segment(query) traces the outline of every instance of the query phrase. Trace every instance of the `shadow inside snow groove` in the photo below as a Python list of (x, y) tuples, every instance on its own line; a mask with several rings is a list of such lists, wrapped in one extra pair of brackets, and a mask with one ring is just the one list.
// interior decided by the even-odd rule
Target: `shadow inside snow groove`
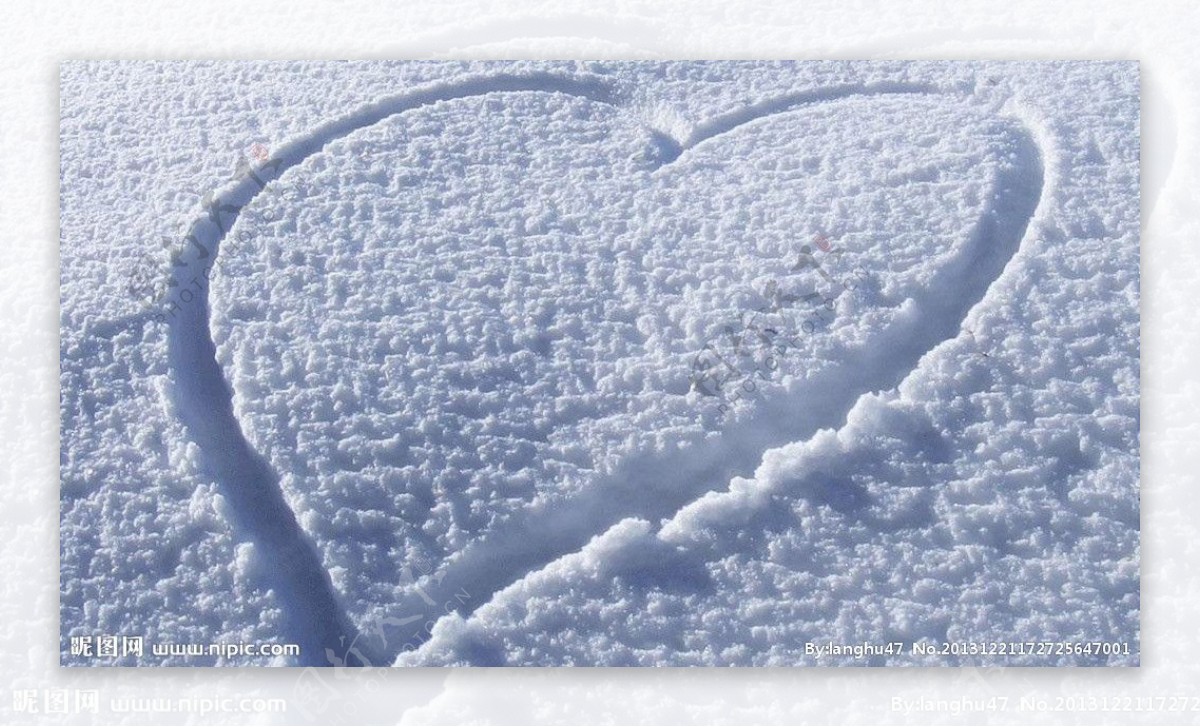
[[(443, 569), (410, 590), (407, 602), (395, 604), (398, 614), (424, 613), (429, 599), (421, 586), (436, 582), (438, 592), (470, 592), (458, 611), (467, 613), (528, 572), (578, 548), (623, 517), (667, 518), (694, 498), (752, 467), (764, 442), (778, 444), (839, 421), (862, 392), (894, 386), (929, 348), (954, 335), (958, 324), (1015, 252), (1041, 193), (1041, 165), (1038, 150), (1027, 133), (1014, 131), (1019, 173), (997, 184), (996, 215), (981, 221), (966, 256), (938, 274), (946, 288), (920, 301), (926, 328), (885, 331), (884, 340), (829, 374), (810, 380), (800, 390), (770, 402), (749, 422), (725, 434), (716, 446), (677, 455), (635, 458), (581, 495), (557, 504), (531, 508), (473, 544)], [(325, 124), (279, 149), (274, 159), (214, 195), (204, 215), (194, 222), (172, 273), (173, 290), (192, 291), (192, 298), (169, 295), (169, 354), (173, 404), (230, 506), (236, 532), (255, 543), (265, 579), (278, 595), (287, 640), (301, 645), (303, 664), (365, 666), (394, 658), (400, 643), (411, 646), (403, 630), (380, 631), (378, 647), (362, 640), (342, 607), (318, 553), (283, 497), (277, 474), (248, 442), (234, 414), (231, 390), (216, 359), (210, 327), (207, 278), (222, 240), (242, 209), (271, 181), (332, 141), (401, 112), (437, 102), (503, 92), (559, 93), (619, 106), (617, 93), (601, 81), (569, 78), (548, 73), (490, 75), (432, 85), (378, 101)], [(750, 121), (810, 104), (857, 96), (936, 93), (936, 89), (916, 83), (848, 84), (785, 96), (711, 119), (680, 141), (651, 129), (663, 165), (672, 162), (692, 146)], [(647, 503), (635, 495), (666, 477), (679, 487), (654, 487), (655, 499)], [(532, 529), (544, 537), (527, 537)]]

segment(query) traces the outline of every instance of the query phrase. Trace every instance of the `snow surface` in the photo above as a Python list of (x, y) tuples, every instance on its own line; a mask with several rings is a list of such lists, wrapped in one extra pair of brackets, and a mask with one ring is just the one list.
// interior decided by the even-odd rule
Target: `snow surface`
[[(66, 64), (63, 75), (62, 638), (106, 630), (172, 641), (291, 640), (305, 644), (304, 663), (491, 664), (1136, 664), (1138, 660), (1138, 76), (1134, 63), (689, 63), (325, 64)], [(1126, 641), (1129, 655), (821, 657), (806, 653), (805, 643)], [(161, 190), (138, 238), (106, 225), (128, 170), (146, 163), (180, 166), (181, 192)], [(177, 76), (182, 91), (146, 119), (165, 140), (150, 163), (119, 136), (158, 74)], [(159, 295), (149, 306), (123, 290), (131, 259), (164, 235), (181, 254), (151, 258)], [(726, 405), (692, 381), (719, 354), (755, 390)], [(254, 140), (271, 151), (236, 181), (202, 149), (209, 133), (235, 158)], [(775, 292), (824, 295), (760, 314)], [(798, 265), (803, 244), (832, 280)], [(287, 74), (322, 78), (292, 87)]]

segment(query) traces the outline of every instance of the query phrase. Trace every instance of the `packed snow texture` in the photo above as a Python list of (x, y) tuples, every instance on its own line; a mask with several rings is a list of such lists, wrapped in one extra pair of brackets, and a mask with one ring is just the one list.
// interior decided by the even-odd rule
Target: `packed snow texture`
[[(491, 664), (521, 665), (1138, 664), (1138, 439), (1139, 423), (1138, 74), (1134, 63), (611, 63), (572, 64), (67, 64), (63, 77), (63, 638), (105, 630), (173, 641), (301, 640), (304, 663)], [(1127, 643), (1128, 653), (812, 655), (805, 644), (1028, 642)], [(208, 201), (153, 189), (166, 222), (121, 208), (151, 132), (173, 141), (153, 162), (180, 166), (181, 190), (217, 191)], [(123, 291), (124, 261), (162, 232), (179, 254), (158, 259), (164, 287), (148, 308)], [(269, 150), (237, 179), (190, 139), (218, 128), (229, 160), (255, 142)], [(173, 88), (180, 106), (142, 121), (126, 109)]]

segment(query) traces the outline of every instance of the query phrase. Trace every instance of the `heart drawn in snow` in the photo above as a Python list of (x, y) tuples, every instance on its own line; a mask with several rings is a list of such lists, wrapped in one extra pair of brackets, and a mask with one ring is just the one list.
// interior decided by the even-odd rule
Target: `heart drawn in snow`
[[(273, 182), (280, 194), (259, 196), (248, 208), (272, 206), (271, 215), (243, 215), (232, 232), (242, 240), (212, 277), (210, 327), (245, 437), (278, 474), (282, 489), (355, 620), (405, 615), (438, 584), (465, 591), (476, 604), (517, 576), (579, 546), (624, 516), (660, 518), (757, 463), (763, 448), (802, 436), (848, 406), (861, 392), (886, 386), (952, 326), (964, 302), (999, 272), (1016, 242), (996, 219), (1029, 205), (1030, 192), (1009, 198), (1027, 175), (1030, 148), (1012, 123), (981, 115), (967, 101), (930, 94), (850, 92), (802, 107), (767, 103), (699, 125), (690, 137), (673, 140), (618, 104), (556, 92), (490, 90), (481, 81), (479, 91), (388, 116), (332, 142)], [(696, 390), (696, 359), (705, 349), (735, 356), (754, 384), (721, 414), (722, 399)], [(794, 302), (813, 292), (822, 296), (819, 324), (802, 305), (769, 307), (772, 294)], [(792, 343), (771, 353), (748, 339), (767, 331), (787, 331)], [(802, 246), (810, 246), (820, 269), (797, 265)], [(414, 600), (414, 568), (432, 573)]]

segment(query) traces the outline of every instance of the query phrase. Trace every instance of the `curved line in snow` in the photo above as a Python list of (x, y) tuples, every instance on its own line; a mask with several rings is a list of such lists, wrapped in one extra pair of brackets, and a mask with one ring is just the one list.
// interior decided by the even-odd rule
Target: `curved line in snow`
[[(336, 140), (389, 117), (438, 102), (509, 92), (553, 92), (621, 107), (623, 102), (615, 89), (596, 79), (570, 78), (551, 73), (498, 74), (438, 83), (377, 101), (319, 126), (315, 130), (280, 147), (275, 157), (212, 196), (205, 214), (194, 221), (172, 273), (172, 288), (195, 293), (191, 299), (172, 300), (169, 312), (168, 361), (172, 373), (172, 399), (178, 414), (201, 453), (201, 463), (211, 472), (230, 504), (238, 534), (256, 544), (262, 561), (269, 564), (264, 573), (284, 612), (284, 636), (302, 647), (301, 662), (311, 665), (371, 666), (395, 655), (383, 647), (358, 646), (360, 635), (350, 622), (315, 546), (300, 526), (279, 485), (279, 476), (248, 441), (233, 411), (232, 393), (215, 355), (215, 345), (209, 323), (208, 287), (204, 283), (220, 251), (220, 244), (242, 209), (287, 169), (294, 167)], [(614, 505), (612, 496), (638, 478), (626, 476), (605, 478), (614, 488), (598, 485), (563, 509), (537, 506), (508, 521), (500, 531), (484, 535), (437, 575), (439, 585), (448, 580), (450, 588), (470, 583), (474, 592), (488, 597), (526, 573), (580, 547), (593, 535), (630, 513)], [(696, 126), (686, 139), (678, 140), (650, 128), (653, 139), (662, 151), (661, 164), (670, 164), (689, 148), (755, 120), (808, 105), (856, 96), (938, 93), (927, 84), (889, 83), (851, 84), (779, 97), (721, 115)], [(745, 454), (732, 459), (728, 455), (742, 437), (727, 437), (731, 444), (697, 459), (693, 454), (686, 466), (667, 470), (677, 475), (696, 470), (691, 461), (704, 459), (704, 489), (685, 488), (681, 495), (637, 509), (637, 514), (665, 516), (707, 491), (711, 473), (730, 473), (744, 464)], [(543, 534), (551, 534), (549, 543), (526, 537), (526, 527), (535, 524)], [(410, 605), (422, 613), (425, 596), (418, 583)], [(621, 470), (635, 473), (645, 464), (631, 459)], [(839, 399), (826, 405), (840, 412), (848, 407)]]

